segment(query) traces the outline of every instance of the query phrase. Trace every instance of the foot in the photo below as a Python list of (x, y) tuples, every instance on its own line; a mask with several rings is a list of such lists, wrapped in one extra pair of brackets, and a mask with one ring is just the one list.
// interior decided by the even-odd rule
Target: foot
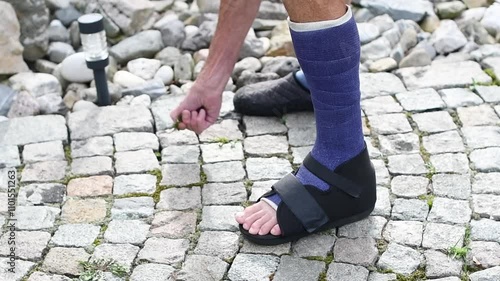
[(277, 221), (276, 212), (274, 208), (264, 201), (260, 201), (251, 206), (246, 208), (243, 212), (236, 214), (236, 221), (243, 226), (245, 230), (249, 231), (250, 234), (257, 235), (264, 235), (271, 234), (277, 236), (281, 235), (281, 231)]
[(294, 72), (280, 79), (262, 82), (245, 86), (237, 91), (233, 101), (235, 107), (235, 111), (246, 115), (269, 116), (279, 116), (288, 113), (299, 111), (312, 111), (313, 109), (310, 92), (297, 81)]

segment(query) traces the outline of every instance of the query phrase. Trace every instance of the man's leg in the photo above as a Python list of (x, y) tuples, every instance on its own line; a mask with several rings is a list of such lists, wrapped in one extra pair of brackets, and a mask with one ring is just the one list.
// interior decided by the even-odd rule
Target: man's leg
[[(359, 76), (359, 66), (360, 44), (356, 24), (353, 19), (351, 11), (346, 6), (343, 0), (286, 0), (284, 2), (290, 17), (290, 26), (296, 54), (304, 73), (310, 88), (316, 118), (317, 138), (312, 151), (312, 157), (332, 171), (341, 164), (355, 157), (365, 148), (362, 131), (360, 101)], [(274, 235), (278, 235), (282, 232), (277, 224), (275, 208), (281, 203), (280, 197), (275, 194), (258, 202), (237, 216), (237, 221), (252, 234), (264, 235), (270, 233)], [(327, 190), (330, 186), (302, 166), (296, 175), (297, 179), (304, 185), (311, 185), (321, 190)]]

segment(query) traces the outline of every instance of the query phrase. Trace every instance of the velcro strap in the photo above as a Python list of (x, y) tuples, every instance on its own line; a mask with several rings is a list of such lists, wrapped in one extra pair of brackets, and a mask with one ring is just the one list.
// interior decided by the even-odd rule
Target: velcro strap
[(329, 218), (321, 207), (313, 197), (294, 175), (290, 173), (273, 185), (274, 190), (279, 194), (283, 202), (287, 205), (290, 210), (299, 220), (307, 231), (311, 233), (328, 222)]
[(328, 183), (332, 186), (334, 186), (340, 189), (351, 196), (357, 198), (361, 195), (362, 189), (359, 185), (348, 179), (332, 171), (324, 166), (311, 156), (310, 152), (304, 160), (303, 164), (308, 170), (319, 178)]

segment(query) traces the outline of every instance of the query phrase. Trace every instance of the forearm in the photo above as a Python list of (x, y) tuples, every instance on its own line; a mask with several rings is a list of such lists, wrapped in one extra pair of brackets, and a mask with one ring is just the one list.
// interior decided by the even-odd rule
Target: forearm
[(257, 14), (261, 0), (221, 0), (219, 14), (219, 18), (215, 34), (210, 46), (210, 51), (205, 66), (198, 79), (208, 81), (212, 81), (217, 85), (225, 86), (225, 85), (231, 74), (239, 55), (242, 44)]

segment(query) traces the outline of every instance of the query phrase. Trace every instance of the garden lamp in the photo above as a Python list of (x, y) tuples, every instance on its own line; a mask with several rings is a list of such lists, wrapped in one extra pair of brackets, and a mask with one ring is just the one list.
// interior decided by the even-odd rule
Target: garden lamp
[(107, 47), (106, 33), (105, 33), (102, 15), (95, 13), (82, 15), (78, 20), (80, 32), (86, 63), (88, 68), (93, 70), (97, 93), (99, 106), (107, 106), (111, 104), (111, 101), (108, 88), (105, 69), (109, 64), (109, 55)]

